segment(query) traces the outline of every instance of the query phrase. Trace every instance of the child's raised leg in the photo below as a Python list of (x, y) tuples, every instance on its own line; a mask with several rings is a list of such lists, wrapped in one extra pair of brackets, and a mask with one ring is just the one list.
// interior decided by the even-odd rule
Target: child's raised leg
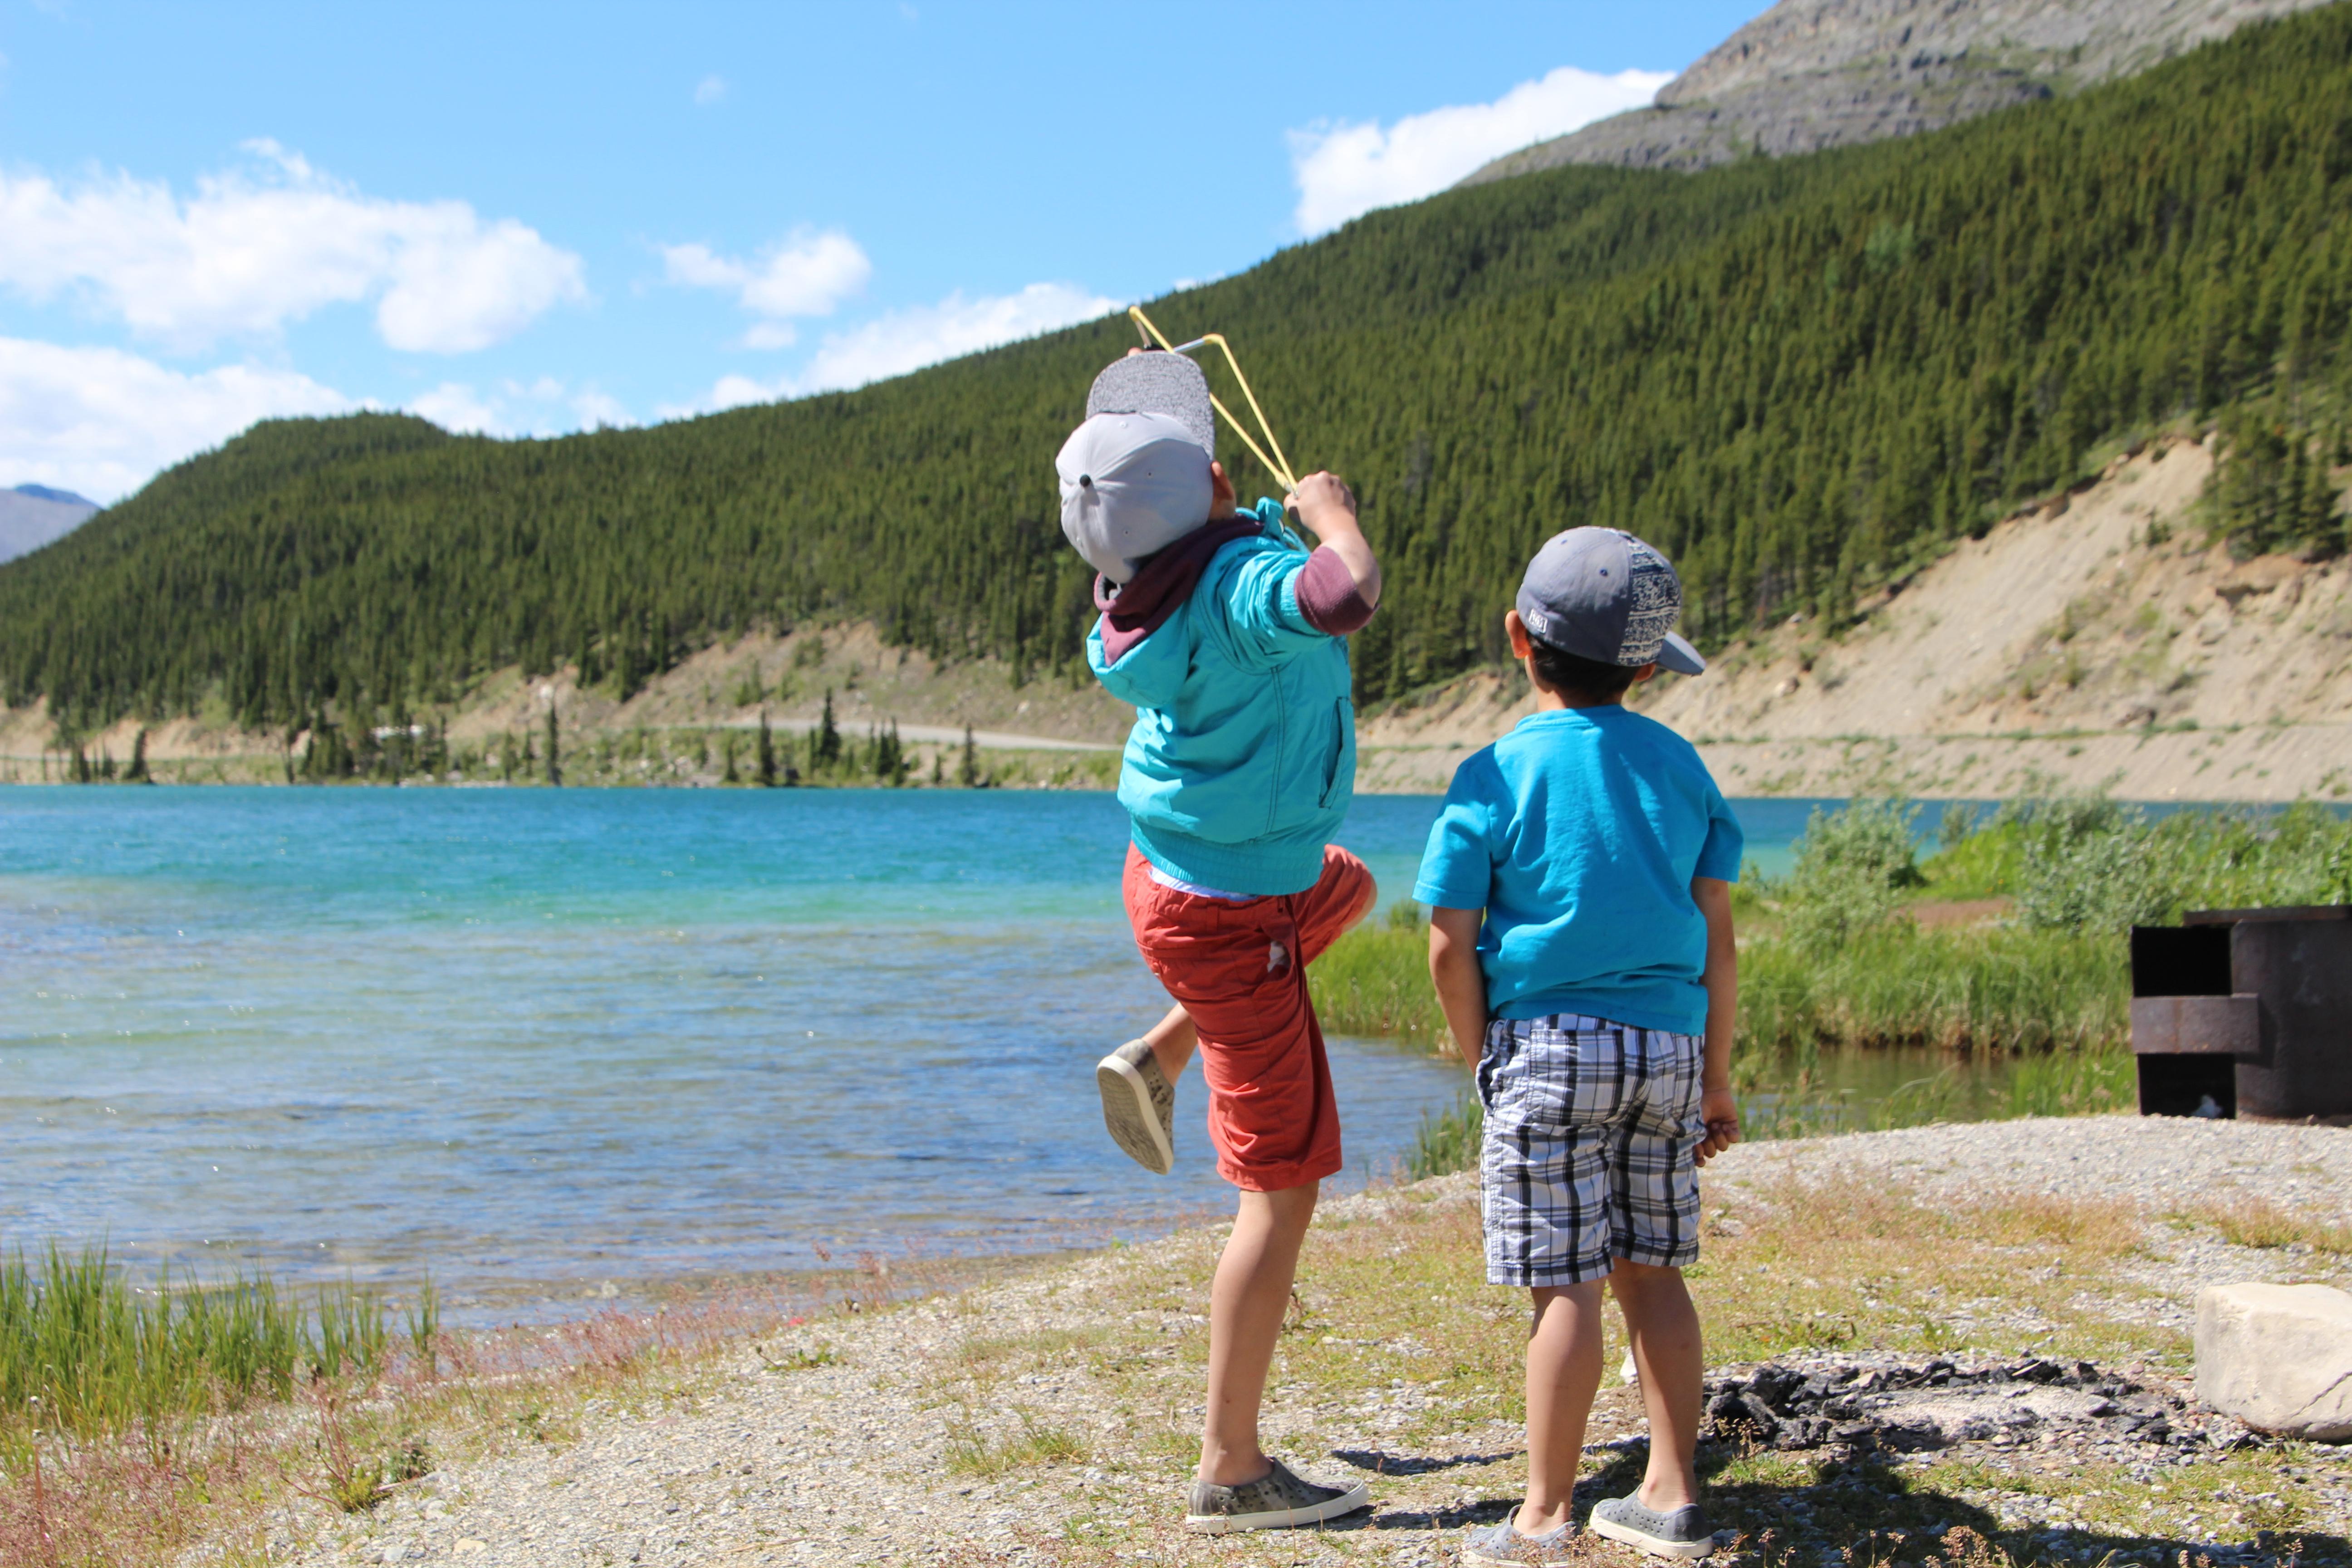
[(1181, 1075), (1197, 1048), (1199, 1037), (1197, 1030), (1185, 1008), (1180, 1003), (1141, 1037), (1151, 1051), (1165, 1079), (1172, 1085)]
[(1527, 1496), (1514, 1521), (1522, 1536), (1542, 1535), (1569, 1521), (1588, 1419), (1602, 1375), (1602, 1292), (1599, 1280), (1564, 1287), (1542, 1287), (1532, 1289), (1533, 1315), (1526, 1361), (1527, 1426), (1529, 1458)]
[(1619, 1259), (1615, 1262), (1609, 1282), (1622, 1310), (1637, 1365), (1651, 1436), (1647, 1468), (1637, 1496), (1644, 1507), (1664, 1514), (1697, 1500), (1699, 1490), (1694, 1465), (1703, 1402), (1704, 1358), (1700, 1323), (1679, 1268), (1639, 1264)]

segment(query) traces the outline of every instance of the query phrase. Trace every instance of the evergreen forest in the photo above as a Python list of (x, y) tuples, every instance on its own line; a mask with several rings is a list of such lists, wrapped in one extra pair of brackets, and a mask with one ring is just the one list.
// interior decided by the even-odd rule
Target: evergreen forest
[[(2210, 510), (2239, 552), (2345, 547), (2329, 466), (2352, 461), (2352, 5), (2241, 32), (2137, 78), (1907, 140), (1688, 174), (1576, 166), (1453, 192), (1365, 217), (1238, 275), (1150, 303), (1170, 334), (1228, 333), (1299, 471), (1329, 467), (1354, 483), (1390, 585), (1381, 614), (1353, 642), (1360, 700), (1393, 697), (1502, 655), (1499, 616), (1534, 546), (1563, 526), (1626, 526), (1664, 548), (1685, 575), (1688, 629), (1706, 647), (1798, 608), (1838, 623), (1862, 596), (2023, 501), (2074, 482), (2100, 455), (2167, 428), (2219, 429), (2226, 451)], [(695, 648), (745, 628), (870, 616), (892, 641), (947, 658), (1001, 657), (1017, 679), (1078, 676), (1091, 608), (1087, 571), (1060, 538), (1052, 461), (1098, 368), (1136, 341), (1113, 317), (862, 388), (658, 426), (530, 441), (456, 436), (398, 414), (268, 422), (169, 471), (59, 542), (0, 568), (0, 700), (17, 707), (46, 695), (64, 733), (222, 700), (250, 729), (407, 719), (450, 701), (491, 668), (560, 669), (625, 696)], [(1247, 499), (1273, 483), (1229, 437), (1223, 453)]]

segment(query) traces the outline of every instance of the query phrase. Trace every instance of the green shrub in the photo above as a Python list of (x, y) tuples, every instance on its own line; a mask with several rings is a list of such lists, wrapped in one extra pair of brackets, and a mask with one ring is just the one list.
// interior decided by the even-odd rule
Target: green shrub
[(2093, 795), (2022, 803), (2003, 811), (2021, 848), (2014, 889), (2019, 917), (2028, 926), (2119, 936), (2132, 925), (2171, 921), (2189, 909), (2352, 902), (2352, 824), (2323, 807), (2305, 802), (2279, 812), (2253, 809), (2185, 811), (2154, 823), (2140, 810)]
[(1925, 882), (1916, 864), (1914, 834), (1919, 808), (1900, 801), (1856, 800), (1833, 812), (1812, 811), (1804, 834), (1793, 847), (1795, 864), (1788, 879), (1775, 889), (1784, 931), (1790, 941), (1810, 950), (1827, 950), (1889, 922), (1898, 912), (1906, 891)]

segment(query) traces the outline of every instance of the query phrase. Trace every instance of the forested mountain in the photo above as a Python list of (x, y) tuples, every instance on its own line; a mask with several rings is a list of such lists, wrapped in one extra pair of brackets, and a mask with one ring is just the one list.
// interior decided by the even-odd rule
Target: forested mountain
[(2143, 70), (2259, 19), (2308, 9), (2327, 0), (1780, 0), (1660, 89), (1650, 107), (1626, 111), (1496, 159), (1467, 177), (1472, 184), (1574, 163), (1693, 170), (1757, 153), (1790, 155), (1936, 130), (2005, 107), (2057, 96)]
[[(2144, 76), (1925, 136), (1799, 158), (1746, 161), (1695, 174), (1578, 166), (1458, 191), (1386, 213), (1151, 307), (1168, 331), (1230, 333), (1294, 460), (1354, 479), (1391, 584), (1381, 615), (1355, 641), (1362, 696), (1398, 693), (1500, 654), (1499, 617), (1528, 552), (1563, 525), (1616, 522), (1660, 542), (1684, 570), (1693, 632), (1712, 642), (1801, 605), (1836, 620), (1864, 591), (2018, 500), (2071, 481), (2091, 448), (2172, 421), (2217, 418), (2255, 461), (2224, 467), (2229, 522), (2247, 549), (2342, 546), (2324, 465), (2344, 459), (2352, 302), (2352, 6), (2247, 30)], [(865, 388), (659, 426), (530, 442), (454, 437), (404, 416), (272, 422), (173, 470), (49, 550), (0, 569), (0, 697), (18, 706), (44, 693), (67, 728), (191, 708), (215, 685), (249, 725), (401, 711), (446, 700), (486, 668), (571, 664), (622, 690), (730, 628), (831, 616), (873, 616), (892, 638), (943, 655), (1000, 654), (1023, 676), (1074, 666), (1090, 614), (1086, 570), (1060, 540), (1051, 461), (1097, 369), (1134, 340), (1114, 318)], [(1241, 458), (1244, 494), (1268, 482)]]

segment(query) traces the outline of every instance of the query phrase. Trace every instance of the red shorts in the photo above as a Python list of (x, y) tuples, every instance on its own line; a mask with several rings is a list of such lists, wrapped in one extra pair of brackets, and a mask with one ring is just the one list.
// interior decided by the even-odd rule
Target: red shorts
[(1157, 978), (1189, 1014), (1200, 1035), (1200, 1058), (1209, 1093), (1207, 1124), (1222, 1176), (1245, 1191), (1282, 1191), (1338, 1173), (1343, 1166), (1338, 1114), (1323, 1037), (1308, 994), (1305, 967), (1372, 908), (1377, 885), (1364, 862), (1338, 847), (1326, 847), (1323, 871), (1315, 887), (1297, 894), (1237, 902), (1185, 893), (1153, 880), (1149, 861), (1130, 845), (1124, 877), (1124, 898), (1140, 952)]

